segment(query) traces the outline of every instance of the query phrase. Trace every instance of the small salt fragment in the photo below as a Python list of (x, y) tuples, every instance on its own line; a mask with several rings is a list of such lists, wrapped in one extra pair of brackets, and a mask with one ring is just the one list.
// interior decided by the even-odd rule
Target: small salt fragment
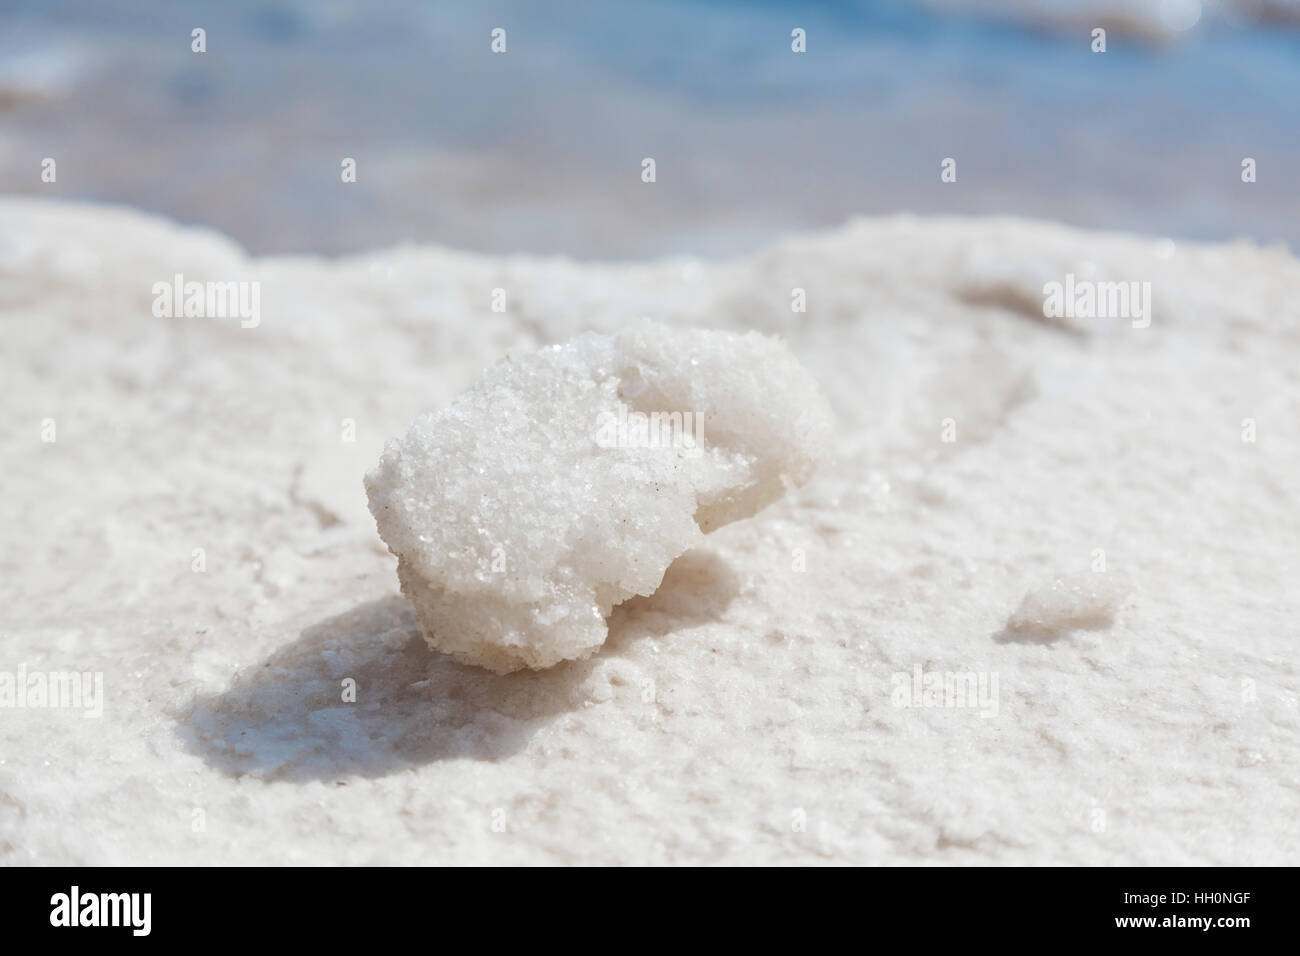
[(611, 608), (633, 596), (654, 593), (672, 561), (725, 523), (748, 517), (807, 480), (830, 449), (832, 424), (829, 409), (814, 382), (781, 341), (763, 335), (683, 330), (646, 322), (609, 337), (590, 332), (530, 355), (513, 355), (490, 369), (446, 409), (418, 417), (404, 438), (389, 442), (378, 467), (365, 478), (370, 507), (381, 536), (398, 559), (398, 578), (430, 646), (461, 661), (504, 673), (524, 667), (538, 669), (589, 656), (604, 643)]
[(1081, 572), (1053, 578), (1028, 592), (1007, 623), (1008, 630), (1020, 632), (1032, 631), (1059, 635), (1074, 630), (1092, 630), (1110, 627), (1128, 592), (1127, 584), (1117, 575), (1095, 572)]

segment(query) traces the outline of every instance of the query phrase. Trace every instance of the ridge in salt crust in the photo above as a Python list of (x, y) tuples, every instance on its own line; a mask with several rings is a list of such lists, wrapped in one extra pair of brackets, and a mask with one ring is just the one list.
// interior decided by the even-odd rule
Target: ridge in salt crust
[(530, 355), (506, 357), (444, 410), (419, 416), (403, 439), (390, 441), (378, 466), (364, 481), (379, 533), (398, 559), (398, 577), (429, 645), (462, 661), (502, 673), (525, 667), (539, 669), (593, 654), (606, 640), (606, 618), (614, 606), (633, 596), (653, 594), (671, 562), (721, 525), (752, 515), (810, 477), (830, 448), (831, 414), (815, 383), (781, 341), (761, 335), (674, 329), (647, 322), (609, 337), (590, 332)]

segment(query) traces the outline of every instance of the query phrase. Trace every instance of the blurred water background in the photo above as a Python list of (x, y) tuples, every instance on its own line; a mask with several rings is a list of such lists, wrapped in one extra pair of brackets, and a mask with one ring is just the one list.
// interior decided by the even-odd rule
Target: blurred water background
[[(1189, 238), (1249, 237), (1300, 245), (1300, 2), (1276, 0), (1201, 3), (1196, 0), (919, 0), (867, 3), (687, 0), (416, 2), (353, 0), (5, 0), (0, 7), (0, 191), (122, 203), (226, 231), (255, 252), (344, 252), (416, 240), (491, 252), (561, 253), (587, 258), (741, 254), (783, 234), (837, 225), (854, 215), (895, 212), (1029, 215), (1083, 225)], [(1107, 27), (1107, 53), (1091, 52), (1091, 27)], [(942, 158), (957, 159), (958, 182), (940, 183)], [(42, 158), (57, 159), (57, 183), (40, 182)], [(358, 182), (340, 182), (342, 158), (356, 158)], [(494, 27), (507, 30), (507, 54), (488, 49)], [(1257, 161), (1258, 183), (1241, 182), (1242, 157)], [(641, 182), (642, 157), (656, 159), (657, 183)], [(207, 53), (190, 52), (194, 27), (206, 29)], [(794, 27), (807, 33), (807, 53), (790, 52)]]

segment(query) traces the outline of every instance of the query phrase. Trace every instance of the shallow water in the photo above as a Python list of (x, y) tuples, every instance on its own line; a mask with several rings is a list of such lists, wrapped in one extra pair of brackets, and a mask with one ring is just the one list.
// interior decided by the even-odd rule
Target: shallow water
[[(1008, 1), (1000, 18), (976, 19), (917, 5), (672, 2), (427, 4), (202, 0), (184, 5), (22, 1), (0, 15), (0, 190), (125, 203), (227, 231), (256, 252), (341, 252), (411, 240), (496, 252), (526, 251), (606, 258), (745, 252), (790, 231), (835, 226), (853, 215), (894, 212), (1031, 215), (1083, 225), (1186, 237), (1300, 241), (1300, 32), (1279, 23), (1252, 24), (1207, 17), (1195, 28), (1159, 41), (1111, 29), (1106, 54), (1091, 53), (1088, 32), (1063, 16), (1026, 22)], [(1258, 183), (1243, 184), (1239, 164), (1248, 155), (1258, 163)], [(507, 28), (507, 54), (489, 52), (490, 30)], [(790, 29), (807, 30), (808, 53), (790, 52)], [(957, 159), (957, 183), (940, 183), (940, 161)], [(340, 182), (342, 158), (357, 159), (358, 182)], [(190, 52), (190, 30), (207, 30), (207, 53)], [(57, 183), (40, 182), (42, 158), (57, 160)], [(656, 159), (657, 182), (641, 182), (642, 158)]]

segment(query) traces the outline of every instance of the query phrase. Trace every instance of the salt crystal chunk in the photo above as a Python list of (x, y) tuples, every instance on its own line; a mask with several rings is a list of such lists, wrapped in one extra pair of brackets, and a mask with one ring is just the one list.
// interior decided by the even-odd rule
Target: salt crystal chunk
[(648, 322), (609, 337), (590, 332), (530, 355), (506, 357), (444, 410), (419, 416), (404, 438), (389, 442), (378, 467), (366, 477), (366, 489), (380, 535), (398, 558), (398, 578), (430, 646), (459, 660), (503, 673), (526, 667), (539, 669), (593, 654), (606, 640), (606, 618), (615, 604), (656, 591), (670, 563), (719, 526), (752, 515), (810, 477), (830, 448), (832, 417), (815, 383), (781, 341), (754, 333), (678, 330)]
[(1110, 627), (1128, 592), (1125, 581), (1114, 574), (1080, 572), (1075, 574), (1054, 577), (1028, 592), (1008, 622), (1008, 630), (1020, 632), (1040, 632), (1047, 635), (1058, 636), (1077, 629), (1092, 630)]

